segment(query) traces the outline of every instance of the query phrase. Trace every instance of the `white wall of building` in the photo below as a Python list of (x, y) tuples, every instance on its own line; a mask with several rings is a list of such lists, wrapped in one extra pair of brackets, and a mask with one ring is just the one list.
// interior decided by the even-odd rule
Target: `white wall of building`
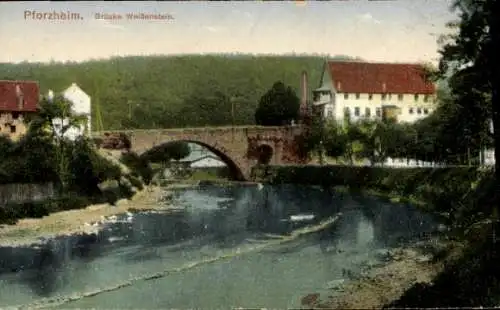
[[(75, 82), (72, 85), (62, 92), (63, 97), (72, 103), (72, 107), (71, 111), (73, 115), (85, 116), (87, 120), (85, 123), (80, 126), (76, 127), (72, 127), (67, 130), (64, 135), (67, 139), (75, 140), (78, 136), (87, 135), (91, 134), (91, 100), (90, 96), (85, 93)], [(54, 129), (57, 135), (62, 136), (62, 127), (68, 126), (70, 120), (66, 119), (63, 120), (59, 118), (60, 119), (54, 119), (53, 122)], [(49, 99), (54, 97), (53, 91), (49, 90)]]
[(492, 166), (496, 165), (495, 164), (495, 150), (493, 149), (487, 149), (483, 151), (484, 160), (483, 165)]
[[(76, 138), (85, 134), (87, 127), (84, 123), (83, 125), (82, 125), (78, 127), (73, 126), (67, 129), (64, 133), (64, 137), (67, 138), (71, 140), (75, 140)], [(62, 134), (63, 128), (69, 124), (69, 120), (68, 118), (64, 119), (59, 118), (55, 118), (54, 120), (53, 118), (53, 123), (54, 131), (57, 136), (62, 136)]]
[(338, 120), (344, 119), (345, 112), (348, 108), (352, 120), (357, 120), (363, 118), (371, 118), (382, 117), (382, 106), (395, 106), (401, 110), (398, 116), (398, 122), (407, 122), (411, 123), (428, 116), (434, 110), (434, 98), (430, 96), (426, 96), (422, 94), (416, 96), (412, 94), (363, 94), (337, 93), (334, 100), (336, 103), (334, 117)]
[(193, 162), (190, 166), (192, 168), (199, 168), (218, 167), (225, 167), (226, 165), (225, 163), (218, 159), (211, 157), (206, 157), (199, 160)]
[(395, 94), (384, 94), (352, 93), (338, 93), (335, 86), (332, 82), (328, 68), (326, 65), (321, 82), (321, 92), (313, 104), (323, 106), (323, 114), (326, 119), (334, 119), (338, 121), (344, 121), (345, 109), (348, 109), (352, 120), (357, 120), (368, 117), (373, 119), (382, 115), (382, 107), (388, 105), (395, 106), (401, 109), (401, 113), (398, 117), (398, 122), (414, 122), (430, 115), (435, 108), (435, 96), (420, 94)]
[(91, 130), (91, 97), (84, 92), (75, 82), (69, 87), (63, 91), (63, 95), (68, 101), (72, 102), (72, 112), (76, 115), (84, 115), (87, 119), (87, 123), (84, 127), (77, 130), (75, 128), (75, 133), (78, 132), (78, 134), (83, 134), (86, 132), (90, 134)]

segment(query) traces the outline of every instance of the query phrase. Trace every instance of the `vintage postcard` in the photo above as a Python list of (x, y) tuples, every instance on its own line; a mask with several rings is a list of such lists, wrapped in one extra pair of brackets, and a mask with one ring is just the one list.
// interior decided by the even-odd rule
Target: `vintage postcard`
[(500, 181), (495, 139), (500, 131), (498, 40), (498, 0), (301, 1), (58, 1), (0, 2), (0, 257), (0, 307), (4, 309), (66, 308), (119, 309), (379, 309), (386, 307), (498, 306), (495, 254)]

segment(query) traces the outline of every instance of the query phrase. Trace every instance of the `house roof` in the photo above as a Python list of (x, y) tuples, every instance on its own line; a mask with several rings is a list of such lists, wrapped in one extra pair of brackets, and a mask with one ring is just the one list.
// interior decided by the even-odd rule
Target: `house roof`
[(226, 165), (221, 159), (214, 156), (208, 155), (207, 156), (201, 157), (190, 162), (191, 167), (192, 166), (205, 167), (213, 166), (211, 165), (207, 165), (199, 164), (202, 162), (208, 160), (212, 160), (216, 162), (216, 163), (220, 163), (220, 165), (215, 165), (218, 166), (226, 166)]
[(344, 93), (382, 93), (405, 94), (435, 94), (435, 85), (424, 77), (424, 66), (417, 64), (381, 63), (355, 62), (340, 61), (330, 61), (326, 64), (333, 83), (333, 87), (339, 92)]
[[(39, 100), (39, 86), (37, 82), (33, 81), (23, 81), (1, 80), (0, 83), (0, 111), (19, 112), (33, 112), (37, 111), (37, 107)], [(24, 104), (21, 106), (18, 105), (18, 101), (19, 95), (23, 95), (24, 99)]]

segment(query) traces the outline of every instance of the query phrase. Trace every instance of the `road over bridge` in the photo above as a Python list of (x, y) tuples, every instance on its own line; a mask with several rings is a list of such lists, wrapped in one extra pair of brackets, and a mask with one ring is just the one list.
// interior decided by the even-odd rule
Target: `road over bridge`
[(235, 179), (242, 180), (248, 180), (253, 166), (259, 163), (276, 165), (304, 163), (305, 159), (300, 141), (303, 137), (304, 126), (291, 126), (274, 127), (258, 126), (212, 127), (168, 129), (129, 130), (94, 132), (92, 137), (99, 138), (104, 138), (120, 134), (127, 136), (130, 142), (130, 150), (140, 155), (146, 154), (163, 145), (178, 141), (190, 142), (204, 146), (222, 159), (231, 170)]

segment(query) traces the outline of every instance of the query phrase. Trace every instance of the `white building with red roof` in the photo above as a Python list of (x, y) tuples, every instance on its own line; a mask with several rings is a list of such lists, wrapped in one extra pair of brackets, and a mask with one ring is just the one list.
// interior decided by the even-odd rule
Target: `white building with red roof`
[(353, 120), (368, 118), (395, 117), (398, 122), (413, 122), (429, 115), (435, 108), (436, 89), (434, 84), (426, 79), (424, 66), (417, 64), (383, 63), (375, 63), (352, 61), (327, 61), (323, 70), (320, 87), (314, 91), (314, 105), (320, 108), (325, 118), (335, 119), (339, 121), (343, 120), (348, 116)]
[[(86, 118), (85, 122), (79, 126), (75, 126), (68, 128), (64, 135), (66, 137), (71, 140), (74, 140), (78, 137), (91, 134), (91, 97), (82, 90), (76, 83), (72, 83), (69, 87), (61, 92), (62, 96), (72, 104), (71, 111), (75, 116), (82, 116)], [(57, 135), (62, 135), (62, 126), (67, 126), (69, 123), (69, 119), (65, 119), (55, 118), (53, 122)], [(54, 94), (52, 90), (49, 90), (49, 97), (53, 97)]]

